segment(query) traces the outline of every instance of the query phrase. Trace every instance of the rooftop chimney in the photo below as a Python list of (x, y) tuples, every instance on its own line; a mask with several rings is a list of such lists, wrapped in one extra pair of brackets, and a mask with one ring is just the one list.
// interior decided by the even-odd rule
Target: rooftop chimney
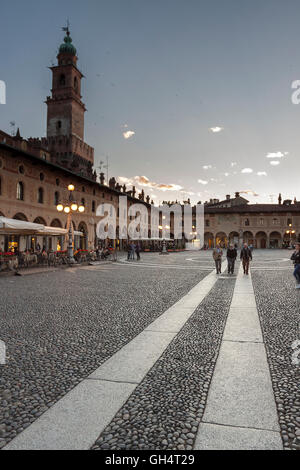
[(115, 189), (116, 181), (114, 177), (110, 178), (109, 182), (109, 186), (111, 189)]
[(235, 193), (235, 198), (239, 198), (240, 197), (240, 193), (238, 192)]
[(231, 198), (230, 194), (228, 195), (226, 195), (226, 199), (228, 202)]
[(104, 185), (105, 179), (104, 173), (102, 171), (100, 174), (100, 182), (103, 186)]

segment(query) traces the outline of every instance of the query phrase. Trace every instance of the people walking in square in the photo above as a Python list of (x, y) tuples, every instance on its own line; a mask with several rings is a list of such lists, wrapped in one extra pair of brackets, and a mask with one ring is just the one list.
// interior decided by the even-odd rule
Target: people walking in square
[(300, 289), (300, 245), (298, 242), (295, 247), (295, 250), (291, 257), (291, 259), (294, 263), (294, 273), (293, 273), (296, 280), (296, 289)]
[(213, 254), (213, 258), (215, 262), (216, 268), (216, 272), (217, 274), (221, 274), (221, 269), (223, 252), (219, 244), (218, 243), (215, 249), (214, 247)]
[(237, 251), (233, 244), (230, 244), (229, 248), (227, 250), (227, 255), (228, 269), (228, 274), (234, 274), (235, 260), (236, 262), (237, 255)]
[(252, 254), (250, 249), (247, 244), (248, 243), (244, 243), (244, 245), (242, 249), (240, 254), (240, 258), (242, 261), (243, 266), (244, 274), (248, 275), (249, 273), (249, 265), (251, 260), (252, 262)]

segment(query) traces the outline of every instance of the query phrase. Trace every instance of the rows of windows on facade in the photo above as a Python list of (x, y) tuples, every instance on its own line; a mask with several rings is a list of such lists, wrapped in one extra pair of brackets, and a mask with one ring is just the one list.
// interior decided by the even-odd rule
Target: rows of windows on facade
[[(24, 183), (22, 181), (18, 181), (16, 189), (16, 199), (20, 201), (24, 201), (25, 199)], [(44, 204), (44, 188), (39, 187), (37, 191), (36, 198), (36, 202), (40, 204)], [(60, 191), (54, 191), (53, 196), (53, 205), (56, 206), (60, 203), (61, 198), (60, 197)], [(93, 200), (91, 206), (91, 211), (94, 212), (96, 211), (96, 201)], [(24, 169), (22, 164), (19, 168), (19, 173), (24, 174)], [(44, 181), (45, 176), (44, 173), (40, 173), (40, 181)], [(81, 198), (80, 202), (84, 207), (86, 204), (85, 198)], [(85, 192), (85, 188), (84, 186), (80, 188), (82, 192)], [(56, 179), (57, 186), (59, 186), (59, 179)], [(1, 193), (1, 177), (0, 179), (0, 195)]]

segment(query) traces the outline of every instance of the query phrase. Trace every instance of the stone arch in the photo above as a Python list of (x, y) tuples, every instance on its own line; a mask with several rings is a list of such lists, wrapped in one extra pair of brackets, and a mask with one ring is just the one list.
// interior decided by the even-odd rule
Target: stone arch
[(243, 242), (248, 244), (249, 245), (255, 246), (254, 245), (255, 241), (253, 233), (250, 231), (245, 231), (243, 234)]
[(55, 220), (54, 218), (50, 224), (51, 227), (62, 228), (62, 224), (59, 219), (55, 218)]
[(78, 225), (78, 231), (82, 232), (83, 234), (84, 235), (80, 237), (80, 248), (83, 249), (87, 249), (88, 245), (88, 231), (87, 226), (85, 222), (81, 221)]
[(42, 225), (46, 226), (47, 224), (44, 218), (43, 218), (39, 216), (35, 218), (33, 222), (38, 224), (42, 224)]
[(284, 233), (283, 238), (283, 246), (287, 248), (288, 247), (291, 245), (293, 246), (297, 241), (298, 239), (296, 231), (295, 232), (295, 233), (290, 234), (286, 232)]
[(238, 246), (239, 244), (239, 233), (237, 231), (234, 231), (230, 232), (228, 237), (230, 245), (231, 244), (233, 244)]
[(213, 233), (209, 232), (205, 232), (204, 237), (204, 243), (207, 248), (213, 248), (214, 246), (214, 237)]
[(25, 214), (21, 213), (18, 213), (14, 215), (13, 219), (18, 220), (24, 221), (28, 221), (28, 219)]
[(228, 244), (228, 238), (225, 232), (218, 232), (216, 235), (216, 246), (218, 243), (221, 247), (226, 248)]
[(255, 238), (255, 244), (256, 248), (260, 249), (264, 249), (267, 248), (267, 243), (268, 238), (266, 233), (264, 231), (260, 231), (256, 233)]
[(282, 237), (281, 233), (277, 231), (272, 231), (274, 232), (271, 232), (269, 237), (270, 241), (270, 248), (281, 248), (282, 246)]

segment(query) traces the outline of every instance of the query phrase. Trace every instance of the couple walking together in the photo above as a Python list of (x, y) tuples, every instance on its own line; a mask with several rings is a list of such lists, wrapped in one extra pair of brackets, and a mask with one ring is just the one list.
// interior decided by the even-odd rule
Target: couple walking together
[[(230, 244), (226, 254), (227, 260), (227, 264), (228, 274), (234, 274), (235, 261), (236, 261), (238, 255), (237, 250), (233, 244)], [(249, 266), (252, 259), (252, 253), (250, 249), (246, 243), (245, 243), (242, 249), (240, 254), (240, 258), (242, 261), (243, 266), (244, 274), (249, 275)], [(221, 274), (221, 267), (222, 263), (223, 251), (219, 244), (213, 249), (213, 258), (215, 262), (217, 274)]]

